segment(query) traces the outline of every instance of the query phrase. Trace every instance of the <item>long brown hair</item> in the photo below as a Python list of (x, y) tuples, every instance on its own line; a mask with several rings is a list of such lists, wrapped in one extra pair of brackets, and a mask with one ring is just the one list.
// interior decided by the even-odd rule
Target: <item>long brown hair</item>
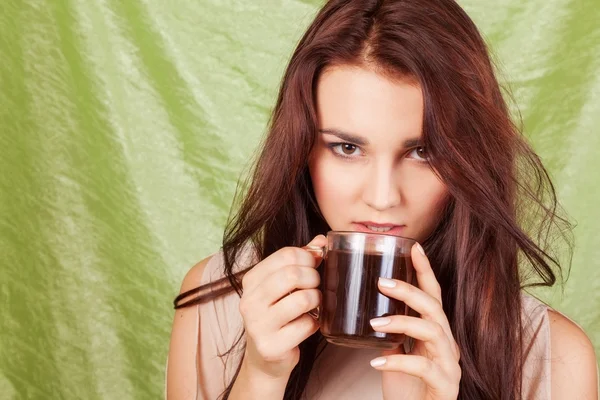
[[(431, 166), (448, 187), (450, 198), (445, 214), (434, 232), (424, 244), (443, 291), (444, 308), (461, 352), (460, 399), (520, 399), (523, 360), (526, 346), (522, 341), (521, 303), (520, 292), (525, 285), (553, 285), (557, 278), (553, 269), (560, 271), (557, 255), (549, 251), (554, 231), (565, 238), (570, 247), (570, 224), (558, 214), (555, 190), (540, 160), (523, 138), (519, 128), (512, 121), (485, 44), (473, 22), (454, 0), (331, 0), (324, 5), (297, 46), (284, 76), (268, 133), (242, 201), (226, 228), (223, 241), (226, 286), (178, 305), (180, 300), (203, 291), (208, 285), (177, 296), (176, 308), (197, 304), (234, 289), (241, 296), (241, 279), (234, 272), (234, 264), (243, 247), (252, 242), (259, 261), (285, 246), (303, 246), (315, 235), (328, 231), (327, 223), (319, 213), (308, 172), (307, 161), (317, 134), (317, 116), (315, 108), (315, 87), (321, 71), (334, 64), (366, 66), (393, 77), (415, 79), (424, 93), (423, 141), (431, 157)], [(288, 382), (284, 399), (299, 399), (304, 390), (322, 338), (318, 332), (300, 345), (301, 357)], [(223, 395), (228, 398), (232, 382)]]

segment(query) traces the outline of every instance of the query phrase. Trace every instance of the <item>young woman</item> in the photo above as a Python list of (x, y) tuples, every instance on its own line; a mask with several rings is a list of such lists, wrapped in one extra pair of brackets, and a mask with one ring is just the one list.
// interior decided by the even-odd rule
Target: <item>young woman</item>
[[(176, 305), (167, 374), (167, 399), (440, 399), (597, 399), (597, 366), (592, 345), (583, 331), (569, 319), (521, 291), (527, 284), (553, 285), (559, 265), (551, 250), (544, 246), (554, 228), (564, 233), (569, 223), (556, 215), (557, 205), (554, 190), (542, 165), (511, 120), (484, 43), (473, 22), (453, 0), (333, 0), (326, 3), (298, 45), (286, 71), (266, 139), (241, 206), (225, 231), (222, 251), (194, 266), (185, 278)], [(412, 348), (384, 353), (327, 345), (318, 331), (318, 323), (307, 313), (320, 303), (318, 259), (301, 247), (325, 244), (323, 234), (329, 230), (379, 232), (413, 238), (420, 242), (411, 252), (418, 279), (418, 288), (399, 281), (378, 282), (381, 293), (409, 304), (421, 317), (396, 316), (371, 321), (376, 331), (404, 333), (415, 340)]]

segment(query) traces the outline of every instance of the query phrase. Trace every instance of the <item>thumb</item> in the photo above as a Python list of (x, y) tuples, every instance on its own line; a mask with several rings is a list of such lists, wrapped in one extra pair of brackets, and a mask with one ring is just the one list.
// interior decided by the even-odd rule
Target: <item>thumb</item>
[(310, 247), (308, 246), (315, 247), (323, 247), (327, 245), (327, 239), (325, 235), (319, 234), (311, 240), (312, 241), (308, 243), (306, 247)]
[(324, 235), (318, 235), (314, 237), (307, 246), (316, 246), (320, 247), (327, 246), (327, 237)]
[(307, 245), (302, 248), (311, 253), (315, 257), (318, 262), (324, 257), (323, 251), (324, 252), (323, 248), (327, 245), (327, 238), (323, 235), (320, 234), (311, 240)]

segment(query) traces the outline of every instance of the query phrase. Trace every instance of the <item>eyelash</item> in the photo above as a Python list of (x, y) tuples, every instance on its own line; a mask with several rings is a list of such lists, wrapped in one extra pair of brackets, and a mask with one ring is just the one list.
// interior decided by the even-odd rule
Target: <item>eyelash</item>
[[(355, 148), (360, 150), (360, 147), (351, 143), (343, 142), (336, 142), (328, 144), (328, 146), (333, 154), (338, 157), (346, 159), (352, 159), (358, 157), (351, 155), (346, 155), (341, 153), (334, 150), (340, 146), (348, 145), (346, 146), (352, 146)], [(419, 149), (424, 148), (424, 146), (418, 146), (408, 150), (406, 154), (409, 154)], [(422, 163), (429, 163), (428, 159), (415, 159), (416, 161)]]
[(356, 149), (360, 149), (360, 147), (351, 143), (343, 142), (335, 142), (337, 143), (332, 143), (328, 144), (328, 146), (334, 155), (339, 157), (349, 159), (354, 158), (357, 156), (350, 155), (346, 155), (340, 152), (336, 151), (336, 148), (338, 148), (342, 146), (352, 146), (356, 148)]

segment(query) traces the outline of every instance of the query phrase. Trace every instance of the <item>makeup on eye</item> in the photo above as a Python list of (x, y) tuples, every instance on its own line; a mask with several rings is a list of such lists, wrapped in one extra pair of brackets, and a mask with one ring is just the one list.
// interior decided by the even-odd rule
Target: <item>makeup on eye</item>
[(423, 146), (418, 146), (414, 148), (407, 154), (411, 155), (414, 154), (418, 156), (416, 157), (409, 157), (414, 159), (419, 162), (427, 163), (430, 161), (430, 157), (427, 153), (427, 149)]
[(334, 153), (334, 155), (346, 158), (351, 158), (356, 157), (361, 155), (354, 154), (357, 150), (362, 152), (358, 146), (351, 143), (347, 143), (339, 142), (335, 143), (335, 142), (327, 145), (330, 150)]
[[(353, 143), (343, 142), (333, 142), (327, 143), (327, 147), (331, 150), (334, 155), (345, 158), (353, 158), (363, 156), (364, 154), (363, 150), (357, 145)], [(429, 159), (426, 148), (423, 146), (416, 146), (404, 152), (406, 158), (414, 159), (415, 161), (423, 163), (428, 163)]]
[[(350, 133), (337, 129), (319, 129), (318, 132), (322, 134), (327, 136), (331, 136), (335, 137), (339, 139), (339, 143), (345, 143), (352, 144), (359, 147), (365, 147), (370, 145), (370, 141), (364, 136)], [(423, 145), (420, 134), (419, 136), (407, 138), (402, 142), (401, 147), (404, 149), (411, 149), (415, 147), (418, 147)]]

